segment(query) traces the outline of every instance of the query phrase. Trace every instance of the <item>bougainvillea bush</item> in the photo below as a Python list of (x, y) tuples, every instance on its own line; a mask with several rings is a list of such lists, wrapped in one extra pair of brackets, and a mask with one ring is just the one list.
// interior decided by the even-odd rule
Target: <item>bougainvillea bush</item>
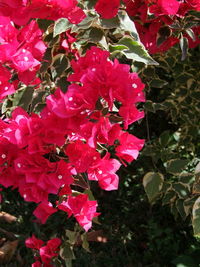
[[(118, 1), (34, 0), (0, 0), (0, 93), (1, 109), (0, 132), (0, 180), (3, 206), (6, 201), (12, 205), (12, 199), (16, 199), (17, 205), (26, 208), (25, 218), (21, 213), (18, 223), (25, 223), (28, 214), (31, 227), (26, 236), (19, 233), (17, 238), (33, 251), (33, 259), (25, 266), (70, 266), (73, 257), (73, 247), (81, 245), (89, 251), (88, 240), (106, 241), (104, 237), (98, 236), (92, 229), (100, 223), (102, 205), (98, 206), (98, 200), (94, 196), (98, 190), (110, 191), (118, 190), (121, 177), (120, 170), (127, 170), (138, 157), (146, 142), (143, 154), (149, 156), (148, 152), (151, 147), (154, 153), (158, 150), (145, 134), (139, 137), (137, 133), (143, 132), (144, 125), (142, 121), (146, 113), (171, 109), (174, 120), (180, 121), (183, 107), (176, 104), (176, 94), (172, 93), (165, 102), (156, 104), (149, 97), (154, 88), (164, 88), (170, 79), (178, 82), (184, 74), (179, 70), (183, 65), (186, 72), (185, 81), (187, 89), (196, 93), (192, 78), (194, 74), (187, 49), (196, 49), (200, 42), (199, 36), (200, 32), (199, 19), (200, 3), (196, 0), (184, 1), (170, 0)], [(143, 184), (148, 197), (152, 203), (157, 199), (179, 189), (164, 180), (163, 174), (149, 164), (148, 172), (144, 177)], [(171, 158), (165, 151), (166, 158), (158, 158), (161, 151), (152, 156), (154, 167), (159, 159), (163, 161), (168, 172), (172, 174), (179, 174), (178, 168), (182, 170), (190, 159), (175, 159), (175, 155), (184, 150), (183, 146), (173, 145)], [(172, 72), (174, 52), (178, 54), (180, 63), (177, 71)], [(161, 147), (163, 142), (170, 142), (166, 132), (161, 138)], [(165, 71), (167, 76), (160, 77), (158, 70)], [(16, 242), (15, 247), (8, 259), (11, 260), (16, 248)], [(2, 256), (1, 262), (6, 264), (7, 260)], [(176, 131), (178, 138), (183, 133)], [(195, 233), (200, 234), (196, 225)], [(177, 105), (177, 115), (173, 113)], [(170, 63), (170, 52), (173, 50)], [(199, 201), (195, 202), (197, 208)], [(197, 221), (196, 214), (193, 219)]]

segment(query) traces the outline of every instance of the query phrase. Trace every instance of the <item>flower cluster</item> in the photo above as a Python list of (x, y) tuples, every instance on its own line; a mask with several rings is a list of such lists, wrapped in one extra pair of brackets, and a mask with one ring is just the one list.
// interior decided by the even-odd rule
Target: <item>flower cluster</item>
[(42, 39), (42, 32), (39, 28), (37, 23), (33, 20), (27, 25), (18, 29), (14, 24), (9, 17), (0, 16), (0, 42), (1, 46), (0, 55), (0, 61), (1, 65), (0, 70), (0, 100), (4, 99), (8, 95), (14, 93), (18, 86), (19, 82), (21, 82), (27, 85), (36, 85), (40, 83), (40, 79), (35, 76), (38, 71), (46, 48), (46, 46)]
[[(143, 117), (144, 113), (138, 110), (136, 104), (144, 100), (144, 85), (136, 73), (130, 73), (130, 65), (120, 64), (117, 59), (113, 62), (109, 60), (109, 53), (93, 46), (85, 56), (71, 62), (74, 73), (69, 76), (68, 80), (72, 82), (65, 94), (60, 89), (56, 89), (54, 94), (49, 95), (46, 99), (46, 106), (39, 115), (34, 113), (29, 114), (19, 107), (14, 110), (10, 119), (0, 121), (0, 150), (1, 170), (0, 182), (3, 186), (17, 188), (24, 200), (39, 203), (33, 214), (44, 224), (48, 217), (59, 209), (67, 212), (69, 217), (73, 214), (79, 223), (86, 231), (90, 228), (93, 217), (97, 216), (97, 202), (89, 200), (87, 195), (83, 194), (73, 196), (73, 185), (88, 189), (90, 180), (98, 181), (100, 188), (107, 190), (114, 190), (118, 189), (119, 178), (116, 172), (120, 166), (137, 158), (139, 152), (143, 146), (144, 140), (139, 139), (125, 131), (129, 125)], [(63, 202), (51, 203), (47, 200), (50, 193), (60, 196), (65, 196)]]
[(51, 263), (52, 258), (58, 256), (59, 250), (59, 248), (61, 244), (61, 240), (58, 238), (54, 238), (50, 240), (47, 241), (45, 245), (45, 243), (43, 240), (36, 238), (33, 234), (31, 238), (26, 239), (25, 243), (27, 247), (33, 249), (35, 252), (35, 257), (34, 257), (36, 261), (32, 264), (32, 267), (49, 267), (53, 266)]
[[(200, 1), (198, 0), (140, 0), (123, 0), (124, 5), (126, 6), (126, 10), (130, 17), (133, 18), (138, 32), (142, 42), (151, 54), (167, 51), (171, 47), (179, 42), (178, 36), (174, 36), (172, 32), (176, 32), (177, 27), (179, 27), (181, 31), (181, 24), (178, 26), (182, 19), (187, 15), (189, 11), (193, 10), (200, 11)], [(120, 5), (120, 1), (118, 0), (109, 1), (103, 0), (98, 0), (95, 6), (96, 11), (104, 18), (108, 19), (113, 17), (117, 15)], [(200, 44), (200, 40), (199, 36), (200, 30), (200, 26), (194, 25), (193, 24), (192, 28), (195, 37), (187, 36), (189, 43), (189, 47), (192, 48)], [(176, 27), (173, 27), (174, 22), (176, 22)]]
[(77, 24), (85, 18), (85, 14), (82, 9), (77, 6), (78, 2), (77, 0), (69, 0), (65, 1), (61, 0), (0, 0), (0, 15), (9, 16), (14, 23), (18, 25), (24, 25), (28, 23), (30, 19), (37, 18), (44, 19), (55, 20), (59, 18), (65, 17), (72, 23)]

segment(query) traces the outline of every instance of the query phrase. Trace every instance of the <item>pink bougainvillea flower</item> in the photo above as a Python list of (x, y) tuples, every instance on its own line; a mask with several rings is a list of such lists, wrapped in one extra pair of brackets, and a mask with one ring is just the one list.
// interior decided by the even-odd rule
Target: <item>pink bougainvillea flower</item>
[(42, 31), (35, 20), (32, 20), (30, 23), (20, 29), (17, 36), (17, 40), (21, 43), (19, 44), (23, 44), (23, 49), (25, 49), (31, 52), (34, 58), (40, 61), (41, 61), (44, 54), (46, 50), (47, 45), (43, 42), (42, 37), (43, 33)]
[(55, 168), (56, 171), (50, 173), (50, 171), (46, 176), (45, 183), (46, 183), (48, 187), (49, 187), (48, 192), (49, 193), (57, 194), (61, 186), (65, 186), (65, 191), (66, 189), (69, 194), (71, 191), (70, 185), (74, 182), (72, 175), (72, 167), (70, 163), (66, 163), (65, 161), (61, 160), (57, 162), (56, 161)]
[(47, 105), (48, 109), (61, 118), (67, 118), (72, 117), (81, 113), (81, 111), (85, 110), (87, 107), (85, 102), (84, 101), (83, 93), (81, 92), (80, 87), (79, 85), (74, 84), (69, 86), (67, 93), (65, 95), (59, 88), (55, 91), (54, 95), (49, 95), (46, 100)]
[(58, 238), (54, 238), (50, 240), (47, 243), (47, 245), (40, 248), (39, 251), (41, 258), (42, 262), (45, 264), (50, 264), (52, 258), (58, 255), (59, 247), (61, 244), (61, 240)]
[(151, 6), (150, 8), (150, 12), (157, 16), (162, 15), (176, 15), (179, 9), (180, 3), (179, 1), (175, 0), (157, 0), (157, 2), (156, 4)]
[(119, 114), (122, 118), (123, 116), (124, 122), (124, 129), (128, 129), (128, 125), (132, 124), (132, 123), (141, 119), (144, 117), (144, 113), (143, 111), (139, 111), (134, 105), (127, 105), (129, 106), (124, 106), (120, 107), (119, 112)]
[(95, 149), (90, 147), (88, 144), (84, 144), (83, 142), (79, 141), (72, 143), (67, 146), (65, 152), (66, 154), (69, 158), (70, 163), (74, 166), (77, 171), (77, 172), (81, 173), (87, 171), (87, 170), (92, 163), (93, 162), (98, 158), (100, 158), (99, 154)]
[(44, 202), (48, 201), (48, 194), (47, 190), (44, 190), (39, 186), (35, 183), (27, 183), (26, 179), (21, 177), (18, 183), (19, 191), (20, 195), (26, 200), (24, 201), (29, 201), (33, 202), (38, 203), (42, 201)]
[(38, 0), (26, 1), (28, 0), (20, 1), (10, 1), (0, 0), (0, 14), (3, 14), (5, 16), (10, 16), (13, 21), (18, 25), (24, 25), (32, 18), (36, 18), (56, 20), (63, 17), (68, 19), (71, 23), (78, 24), (86, 17), (84, 12), (81, 8), (77, 6), (78, 2), (77, 0), (69, 0), (65, 1), (61, 0)]
[[(89, 121), (82, 125), (84, 126), (80, 127), (80, 132), (79, 134), (83, 136), (87, 141), (88, 145), (96, 149), (97, 143), (107, 144), (108, 142), (108, 135), (109, 131), (112, 127), (112, 126), (108, 118), (101, 116), (103, 117), (96, 118), (95, 122), (91, 122)], [(92, 117), (91, 115), (91, 119), (94, 119), (94, 113)]]
[(28, 238), (29, 239), (26, 239), (25, 243), (26, 247), (33, 249), (39, 250), (43, 245), (44, 243), (45, 242), (40, 239), (36, 238), (34, 234), (33, 233), (32, 237)]
[(2, 66), (0, 66), (0, 100), (5, 98), (6, 96), (11, 94), (15, 92), (15, 90), (14, 85), (9, 82), (9, 81), (11, 78), (11, 74), (8, 69), (7, 69)]
[(152, 23), (148, 24), (144, 26), (136, 22), (136, 27), (138, 31), (140, 34), (141, 41), (145, 46), (147, 50), (148, 50), (150, 54), (161, 53), (162, 53), (168, 50), (173, 46), (179, 42), (179, 39), (173, 36), (171, 36), (159, 46), (157, 46), (157, 39), (159, 30), (162, 26), (162, 23), (159, 21), (155, 21)]
[(146, 22), (147, 18), (148, 5), (147, 1), (143, 0), (123, 0), (126, 6), (126, 10), (130, 17), (131, 16), (136, 16), (136, 15), (140, 17), (142, 21), (142, 22)]
[(21, 71), (22, 72), (27, 70), (31, 68), (33, 68), (39, 65), (41, 63), (33, 57), (32, 53), (27, 50), (23, 48), (21, 49), (20, 49), (13, 55), (12, 60), (13, 63), (17, 71)]
[(103, 18), (108, 19), (109, 19), (116, 16), (120, 5), (120, 0), (114, 0), (110, 1), (106, 0), (98, 0), (95, 6), (95, 9)]
[(121, 166), (120, 162), (115, 159), (111, 159), (109, 153), (107, 153), (103, 158), (93, 163), (88, 170), (88, 179), (90, 180), (94, 180), (98, 181), (100, 187), (105, 190), (109, 191), (118, 189), (119, 179), (118, 174), (117, 176), (116, 172), (120, 167)]
[(58, 210), (54, 208), (53, 208), (52, 204), (49, 202), (44, 202), (40, 203), (34, 211), (33, 213), (39, 220), (42, 224), (44, 224), (50, 215), (56, 212)]
[(132, 135), (127, 132), (121, 132), (121, 134), (117, 138), (120, 143), (121, 144), (117, 146), (115, 150), (116, 150), (116, 154), (122, 161), (123, 163), (124, 159), (126, 162), (131, 162), (136, 159), (137, 159), (139, 152), (142, 148), (144, 144), (144, 140), (140, 139), (139, 139), (133, 135)]
[(13, 26), (12, 22), (9, 17), (0, 16), (0, 42), (1, 46), (0, 53), (0, 62), (4, 62), (11, 59), (13, 55), (16, 51), (17, 47), (18, 47), (19, 43), (17, 39), (18, 30)]
[(97, 201), (92, 201), (88, 200), (88, 195), (84, 194), (81, 194), (77, 196), (69, 196), (67, 200), (68, 201), (64, 201), (57, 207), (60, 209), (68, 213), (68, 216), (74, 215), (74, 216), (80, 225), (87, 231), (92, 227), (92, 219), (100, 214), (96, 212), (97, 205)]
[(44, 265), (39, 261), (34, 262), (31, 266), (32, 267), (42, 267)]

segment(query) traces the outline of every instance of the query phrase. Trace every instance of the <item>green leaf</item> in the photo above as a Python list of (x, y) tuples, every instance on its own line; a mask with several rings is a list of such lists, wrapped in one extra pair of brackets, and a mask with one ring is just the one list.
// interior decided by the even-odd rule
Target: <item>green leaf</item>
[(159, 139), (159, 143), (160, 143), (162, 147), (166, 147), (167, 145), (170, 141), (172, 137), (172, 135), (170, 135), (170, 131), (168, 130), (166, 131), (165, 131), (160, 135)]
[(22, 95), (21, 98), (20, 98), (18, 103), (17, 106), (20, 106), (27, 111), (29, 111), (30, 105), (33, 97), (34, 89), (30, 87), (26, 87), (25, 90), (24, 90)]
[(179, 213), (183, 219), (184, 220), (185, 220), (187, 216), (186, 215), (184, 208), (184, 203), (182, 199), (177, 199), (176, 202), (176, 207)]
[(148, 65), (158, 65), (158, 63), (152, 59), (143, 45), (137, 41), (134, 41), (131, 37), (127, 36), (123, 37), (118, 43), (124, 45), (128, 47), (128, 49), (123, 51), (124, 55), (128, 58), (138, 62), (142, 62)]
[(153, 101), (147, 100), (144, 105), (145, 110), (151, 112), (155, 113), (156, 111), (155, 107), (155, 103), (151, 102)]
[(129, 47), (122, 45), (111, 45), (110, 43), (109, 48), (109, 50), (111, 53), (115, 51), (122, 51), (127, 49)]
[(149, 84), (150, 84), (150, 87), (161, 88), (163, 88), (166, 84), (167, 86), (168, 82), (157, 78), (158, 79), (152, 79)]
[(118, 28), (120, 25), (120, 21), (118, 17), (117, 16), (111, 19), (102, 19), (100, 20), (101, 26), (105, 29), (109, 29)]
[(61, 258), (65, 261), (66, 265), (70, 267), (72, 266), (72, 260), (76, 258), (75, 257), (72, 249), (70, 245), (70, 243), (69, 245), (66, 241), (61, 247), (60, 252), (60, 254), (59, 252)]
[(193, 185), (192, 193), (195, 194), (199, 195), (200, 193), (200, 184), (198, 181), (196, 184), (196, 181)]
[(189, 185), (192, 185), (194, 183), (195, 179), (195, 177), (193, 173), (182, 173), (179, 177), (179, 181), (182, 183)]
[(27, 111), (29, 111), (30, 106), (33, 98), (34, 89), (31, 87), (25, 87), (18, 90), (16, 91), (14, 95), (13, 94), (11, 101), (12, 99), (12, 105), (13, 107), (20, 106)]
[(191, 28), (187, 28), (189, 29), (186, 29), (186, 32), (190, 38), (194, 41), (196, 41), (196, 37), (192, 29)]
[(53, 33), (53, 37), (55, 37), (60, 34), (64, 32), (70, 28), (71, 27), (71, 23), (65, 18), (62, 18), (58, 19), (55, 23)]
[(162, 200), (162, 204), (165, 205), (167, 205), (173, 203), (176, 199), (176, 194), (174, 190), (170, 189), (167, 191), (166, 192)]
[(186, 59), (188, 50), (188, 39), (185, 37), (181, 36), (180, 42), (180, 46), (182, 53), (182, 55), (181, 60), (184, 61)]
[(65, 54), (57, 54), (53, 59), (53, 66), (55, 67), (57, 76), (59, 77), (69, 66), (69, 62)]
[(52, 24), (53, 24), (54, 21), (45, 19), (37, 19), (37, 21), (39, 28), (45, 31), (46, 31), (48, 27)]
[(199, 161), (195, 168), (195, 173), (198, 174), (200, 173), (200, 163)]
[(84, 194), (87, 194), (90, 201), (91, 200), (95, 200), (95, 198), (91, 190), (88, 189), (84, 191)]
[(174, 260), (171, 262), (173, 263), (175, 267), (197, 267), (200, 265), (196, 263), (192, 256), (185, 255), (181, 255), (179, 256)]
[(189, 162), (189, 160), (173, 159), (169, 161), (166, 164), (166, 171), (173, 174), (178, 174), (182, 172)]
[(181, 183), (181, 182), (177, 183), (173, 183), (172, 186), (174, 190), (178, 195), (178, 196), (180, 199), (184, 199), (188, 196), (190, 192), (189, 191), (190, 187), (189, 189), (189, 185)]
[[(193, 10), (189, 11), (190, 14), (200, 19), (200, 12), (195, 10)], [(190, 19), (191, 19), (191, 18), (190, 17)]]
[(162, 174), (160, 173), (159, 173), (150, 172), (146, 174), (143, 179), (143, 185), (146, 193), (150, 202), (153, 203), (159, 195), (161, 191), (163, 186), (164, 178)]
[(196, 200), (196, 196), (193, 196), (185, 200), (184, 201), (184, 209), (187, 216), (192, 213), (192, 209), (194, 204)]
[(89, 32), (89, 37), (88, 39), (92, 42), (97, 43), (97, 42), (101, 41), (104, 35), (104, 33), (102, 29), (96, 27), (92, 27)]
[(66, 230), (66, 232), (65, 233), (69, 241), (68, 242), (73, 245), (76, 243), (77, 237), (77, 233), (74, 231)]
[(200, 197), (198, 197), (195, 202), (193, 206), (192, 213), (192, 222), (194, 233), (194, 234), (196, 237), (200, 237)]
[(128, 14), (124, 11), (119, 11), (118, 14), (118, 16), (120, 20), (120, 28), (125, 31), (130, 33), (132, 36), (136, 41), (140, 41), (140, 40), (137, 30), (133, 21), (129, 18)]
[(77, 25), (73, 25), (72, 28), (72, 32), (78, 32), (80, 30), (85, 30), (90, 28), (94, 22), (96, 19), (97, 21), (97, 16), (93, 14), (89, 13), (87, 17)]
[(61, 260), (60, 260), (57, 258), (53, 258), (52, 262), (53, 264), (53, 266), (58, 267), (62, 266), (62, 264)]
[(82, 242), (82, 247), (88, 252), (90, 252), (89, 245), (87, 238), (87, 233), (85, 233), (81, 235), (81, 239), (83, 243)]

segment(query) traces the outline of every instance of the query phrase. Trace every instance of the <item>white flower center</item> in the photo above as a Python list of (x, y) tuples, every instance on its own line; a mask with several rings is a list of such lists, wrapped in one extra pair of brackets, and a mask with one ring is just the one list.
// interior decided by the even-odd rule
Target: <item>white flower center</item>
[(137, 84), (133, 83), (132, 86), (133, 88), (137, 88)]

